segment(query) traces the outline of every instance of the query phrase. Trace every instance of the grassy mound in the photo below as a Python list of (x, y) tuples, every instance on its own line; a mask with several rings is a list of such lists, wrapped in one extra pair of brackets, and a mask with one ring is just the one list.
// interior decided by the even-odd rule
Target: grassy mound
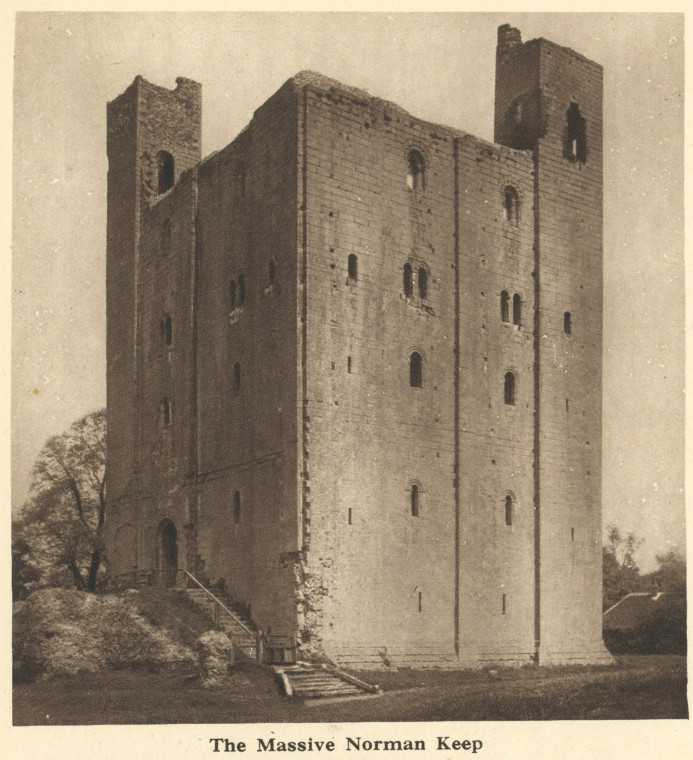
[(69, 589), (42, 589), (29, 596), (27, 600), (15, 605), (13, 627), (13, 650), (16, 676), (31, 679), (40, 676), (67, 675), (113, 668), (135, 667), (156, 669), (165, 665), (196, 662), (195, 654), (167, 629), (157, 627), (140, 615), (133, 598), (136, 594), (126, 596), (110, 595), (99, 596)]
[(194, 650), (198, 639), (201, 635), (213, 628), (213, 623), (210, 617), (181, 590), (167, 590), (155, 587), (144, 587), (136, 591), (132, 590), (125, 592), (125, 596), (137, 611), (140, 616), (153, 626), (163, 628), (172, 639)]

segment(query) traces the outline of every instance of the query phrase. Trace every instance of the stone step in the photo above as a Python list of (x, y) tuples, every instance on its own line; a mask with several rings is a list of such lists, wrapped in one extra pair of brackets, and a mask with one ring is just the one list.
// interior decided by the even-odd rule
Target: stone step
[(311, 691), (328, 691), (343, 690), (347, 689), (355, 691), (362, 691), (360, 688), (352, 684), (339, 680), (331, 683), (309, 684), (297, 683), (290, 680), (294, 689), (294, 690)]
[(297, 673), (292, 673), (290, 677), (292, 681), (296, 681), (296, 683), (331, 683), (335, 679), (331, 676), (319, 676), (321, 675), (309, 676), (300, 675)]
[(291, 685), (295, 687), (294, 691), (341, 691), (348, 690), (356, 692), (361, 691), (357, 686), (340, 681), (334, 683), (308, 684), (299, 683)]
[(365, 693), (354, 689), (344, 689), (326, 690), (322, 689), (312, 690), (304, 690), (298, 689), (294, 691), (294, 696), (306, 699), (327, 698), (333, 697), (356, 696), (365, 696)]
[(366, 689), (343, 678), (338, 673), (324, 669), (308, 668), (294, 665), (281, 668), (275, 668), (275, 672), (282, 673), (289, 683), (292, 692), (295, 696), (306, 699), (313, 699), (335, 697), (352, 697), (365, 696), (371, 693)]

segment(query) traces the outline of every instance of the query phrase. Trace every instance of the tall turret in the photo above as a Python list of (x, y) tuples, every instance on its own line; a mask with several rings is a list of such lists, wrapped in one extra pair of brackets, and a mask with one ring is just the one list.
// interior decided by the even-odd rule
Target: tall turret
[(143, 217), (147, 208), (174, 185), (185, 170), (196, 165), (200, 161), (201, 89), (200, 84), (179, 77), (175, 90), (169, 90), (151, 84), (138, 76), (124, 93), (107, 105), (107, 151), (109, 164), (107, 186), (107, 402), (109, 419), (107, 465), (110, 503), (116, 508), (127, 509), (117, 501), (124, 493), (131, 493), (140, 462), (138, 423), (141, 385), (138, 376), (141, 363), (141, 284), (140, 243)]
[(498, 29), (495, 125), (495, 141), (514, 148), (534, 151), (535, 295), (534, 336), (535, 346), (534, 395), (535, 419), (534, 452), (535, 465), (535, 632), (540, 662), (593, 661), (608, 657), (601, 640), (601, 409), (602, 344), (602, 67), (578, 54), (541, 38), (522, 43), (519, 32), (506, 24)]

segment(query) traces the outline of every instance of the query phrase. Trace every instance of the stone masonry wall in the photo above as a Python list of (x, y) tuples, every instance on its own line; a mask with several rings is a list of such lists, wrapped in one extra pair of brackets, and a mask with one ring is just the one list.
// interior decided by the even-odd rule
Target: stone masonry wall
[[(422, 665), (455, 661), (455, 638), (461, 634), (463, 656), (527, 661), (533, 652), (532, 371), (532, 158), (415, 119), (390, 104), (338, 90), (306, 88), (304, 139), (306, 184), (308, 469), (310, 532), (307, 559), (306, 638), (343, 662), (396, 662)], [(521, 294), (526, 322), (519, 328), (501, 322), (500, 290)], [(403, 265), (427, 269), (429, 290), (426, 298), (403, 293)], [(418, 194), (407, 185), (408, 153), (417, 149), (425, 159), (425, 188)], [(504, 221), (503, 190), (510, 183), (517, 189), (523, 210), (519, 225)], [(510, 409), (503, 405), (503, 375), (508, 366), (518, 373), (518, 404)], [(460, 395), (460, 496), (455, 491), (455, 383)], [(416, 349), (424, 358), (422, 388), (409, 386), (409, 355)], [(456, 235), (459, 239), (460, 320), (455, 324)], [(512, 491), (516, 517), (513, 526), (504, 525), (505, 495)], [(461, 552), (457, 578), (455, 564), (455, 519), (460, 519)], [(411, 485), (420, 488), (420, 515), (411, 515)], [(358, 256), (357, 278), (348, 279), (348, 255)], [(460, 334), (460, 367), (455, 360), (456, 328)], [(505, 614), (500, 606), (503, 592), (508, 600)]]
[[(231, 597), (249, 606), (255, 623), (275, 635), (293, 636), (296, 625), (295, 577), (291, 561), (287, 564), (284, 556), (299, 550), (296, 406), (297, 176), (296, 165), (297, 111), (295, 94), (285, 87), (258, 110), (249, 126), (233, 143), (204, 162), (199, 169), (196, 231), (198, 243), (198, 462), (200, 487), (197, 520), (198, 552), (210, 582), (224, 581)], [(240, 514), (236, 513), (235, 493), (240, 500)], [(235, 305), (231, 303), (231, 282), (235, 290)]]
[[(459, 612), (462, 661), (497, 660), (527, 662), (534, 652), (534, 597), (533, 423), (534, 419), (533, 377), (534, 365), (533, 339), (534, 291), (533, 268), (533, 240), (534, 234), (532, 156), (467, 137), (458, 142), (459, 250), (459, 483), (460, 583)], [(517, 194), (519, 207), (509, 220), (505, 213), (505, 190), (510, 186)], [(515, 377), (515, 404), (505, 404), (504, 379), (509, 370)], [(513, 298), (517, 293), (522, 304), (517, 325), (513, 321)], [(508, 292), (508, 313), (504, 322), (501, 307), (501, 292)], [(506, 497), (511, 497), (511, 525), (506, 524)]]

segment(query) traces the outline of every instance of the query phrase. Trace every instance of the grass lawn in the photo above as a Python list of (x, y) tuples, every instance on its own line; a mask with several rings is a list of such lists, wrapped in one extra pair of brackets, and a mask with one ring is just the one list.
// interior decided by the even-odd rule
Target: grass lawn
[(495, 675), (485, 671), (422, 671), (412, 670), (359, 672), (359, 677), (382, 686), (385, 694), (375, 698), (307, 703), (281, 696), (272, 672), (251, 663), (238, 664), (222, 689), (205, 691), (196, 680), (179, 672), (149, 672), (115, 671), (49, 679), (14, 686), (14, 725), (55, 725), (200, 723), (309, 722), (619, 719), (688, 718), (685, 657), (677, 656), (622, 656), (615, 667), (590, 668), (586, 667), (498, 669)]

